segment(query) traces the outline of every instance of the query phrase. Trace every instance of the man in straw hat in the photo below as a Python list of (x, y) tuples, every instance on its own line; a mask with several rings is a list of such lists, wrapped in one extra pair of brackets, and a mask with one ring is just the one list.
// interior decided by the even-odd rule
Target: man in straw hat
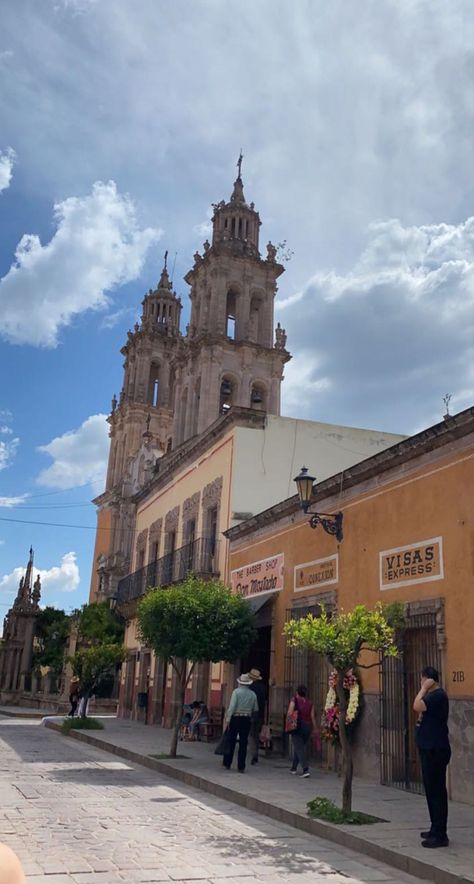
[(258, 705), (258, 711), (257, 715), (253, 717), (252, 722), (250, 736), (251, 760), (252, 765), (258, 763), (260, 733), (265, 719), (266, 691), (263, 682), (260, 670), (253, 668), (249, 671), (249, 675), (252, 680), (251, 690), (256, 694)]
[(238, 762), (238, 771), (243, 774), (245, 767), (248, 741), (252, 720), (252, 715), (258, 715), (258, 703), (256, 695), (251, 689), (253, 682), (249, 674), (245, 672), (237, 680), (238, 686), (233, 692), (225, 717), (225, 724), (229, 734), (229, 745), (228, 750), (223, 757), (223, 765), (228, 771), (232, 764), (237, 737), (239, 738)]

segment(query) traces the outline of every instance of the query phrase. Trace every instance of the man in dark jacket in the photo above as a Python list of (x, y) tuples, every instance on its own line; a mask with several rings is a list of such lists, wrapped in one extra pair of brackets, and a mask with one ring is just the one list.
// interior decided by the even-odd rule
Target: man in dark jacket
[(263, 683), (261, 674), (258, 669), (251, 669), (248, 674), (252, 680), (252, 684), (250, 689), (254, 692), (257, 698), (258, 706), (258, 714), (253, 718), (250, 736), (251, 752), (251, 765), (258, 763), (259, 743), (260, 732), (265, 719), (266, 695), (265, 687)]
[(416, 739), (420, 755), (424, 787), (431, 821), (430, 830), (421, 833), (423, 847), (430, 848), (444, 847), (450, 845), (447, 833), (448, 800), (446, 784), (446, 773), (451, 754), (448, 728), (449, 704), (448, 696), (439, 683), (439, 675), (436, 669), (428, 666), (423, 669), (421, 676), (421, 687), (413, 703), (413, 710), (419, 714)]

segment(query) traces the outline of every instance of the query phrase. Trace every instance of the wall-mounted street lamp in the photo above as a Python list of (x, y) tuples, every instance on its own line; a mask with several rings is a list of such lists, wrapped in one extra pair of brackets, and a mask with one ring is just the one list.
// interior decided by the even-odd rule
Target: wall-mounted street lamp
[(338, 542), (342, 542), (343, 536), (342, 526), (343, 520), (343, 515), (340, 511), (334, 514), (320, 513), (312, 511), (310, 509), (313, 485), (315, 481), (315, 477), (308, 475), (308, 469), (303, 466), (300, 473), (294, 480), (297, 486), (300, 503), (302, 510), (311, 516), (309, 523), (312, 528), (316, 528), (320, 524), (326, 533), (335, 536)]

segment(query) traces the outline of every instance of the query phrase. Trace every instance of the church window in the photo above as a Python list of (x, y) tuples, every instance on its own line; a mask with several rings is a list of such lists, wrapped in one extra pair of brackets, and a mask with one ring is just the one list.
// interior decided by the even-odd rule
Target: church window
[(225, 377), (222, 381), (220, 389), (220, 409), (219, 407), (220, 414), (224, 414), (228, 412), (231, 407), (233, 403), (234, 391), (234, 386), (231, 380)]
[(235, 292), (230, 289), (227, 295), (226, 312), (226, 336), (231, 340), (236, 340), (236, 307), (237, 297)]
[(257, 384), (253, 384), (251, 392), (250, 403), (250, 407), (256, 410), (266, 411), (266, 400), (265, 389), (263, 385)]
[(150, 368), (147, 402), (156, 407), (159, 402), (159, 365), (153, 362)]

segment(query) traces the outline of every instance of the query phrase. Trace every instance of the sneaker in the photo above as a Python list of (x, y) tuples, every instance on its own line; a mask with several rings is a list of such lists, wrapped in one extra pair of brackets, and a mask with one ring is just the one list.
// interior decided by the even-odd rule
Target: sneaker
[(307, 770), (305, 770), (300, 776), (300, 778), (309, 778), (310, 776), (310, 772)]
[(293, 775), (296, 775), (297, 773), (297, 769), (293, 769), (293, 768), (288, 771)]

